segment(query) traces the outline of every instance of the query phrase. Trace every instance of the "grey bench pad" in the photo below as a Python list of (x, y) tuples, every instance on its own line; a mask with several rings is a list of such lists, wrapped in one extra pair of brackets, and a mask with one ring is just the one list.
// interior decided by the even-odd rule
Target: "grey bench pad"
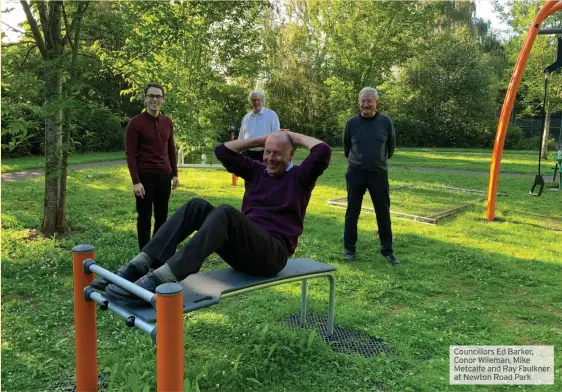
[[(278, 281), (281, 281), (300, 276), (326, 272), (335, 271), (335, 267), (309, 259), (303, 258), (289, 259), (286, 266), (280, 273), (275, 276), (269, 277), (258, 277), (249, 275), (235, 270), (231, 268), (227, 268), (194, 274), (189, 276), (179, 283), (183, 286), (184, 299), (183, 308), (184, 313), (209, 306), (218, 303), (222, 294), (254, 286), (260, 284)], [(137, 317), (149, 323), (156, 323), (156, 310), (149, 305), (145, 307), (125, 307), (118, 302), (115, 302)]]

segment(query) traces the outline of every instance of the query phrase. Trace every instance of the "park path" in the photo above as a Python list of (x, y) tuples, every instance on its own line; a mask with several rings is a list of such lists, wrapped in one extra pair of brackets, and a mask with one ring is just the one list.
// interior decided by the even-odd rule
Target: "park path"
[[(2, 173), (1, 178), (1, 183), (7, 183), (40, 177), (44, 175), (44, 169), (31, 169), (29, 170), (14, 172)], [(476, 171), (452, 169), (431, 168), (400, 166), (390, 166), (393, 168), (402, 168), (414, 171), (437, 172), (441, 173), (483, 175), (489, 175), (489, 171)], [(126, 165), (126, 160), (117, 160), (115, 161), (107, 161), (68, 165), (68, 170), (78, 170), (99, 167)], [(501, 173), (501, 177), (514, 178), (526, 178), (533, 179), (535, 175), (531, 174), (505, 173)]]

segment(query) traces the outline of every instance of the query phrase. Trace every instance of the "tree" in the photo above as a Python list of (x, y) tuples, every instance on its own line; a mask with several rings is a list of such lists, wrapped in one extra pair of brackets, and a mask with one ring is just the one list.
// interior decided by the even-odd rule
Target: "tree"
[(70, 65), (70, 81), (75, 81), (76, 75), (72, 68), (76, 66), (76, 59), (80, 36), (80, 27), (83, 16), (88, 6), (89, 2), (79, 2), (72, 5), (75, 10), (69, 17), (67, 10), (71, 8), (71, 2), (51, 1), (32, 3), (39, 18), (39, 25), (29, 2), (25, 0), (20, 0), (34, 41), (41, 55), (44, 65), (45, 117), (45, 182), (44, 209), (41, 227), (43, 233), (48, 236), (52, 235), (57, 232), (65, 232), (68, 228), (66, 217), (66, 191), (67, 163), (70, 135), (70, 109), (64, 107), (64, 98), (65, 51), (65, 47), (70, 45), (72, 49), (72, 55)]

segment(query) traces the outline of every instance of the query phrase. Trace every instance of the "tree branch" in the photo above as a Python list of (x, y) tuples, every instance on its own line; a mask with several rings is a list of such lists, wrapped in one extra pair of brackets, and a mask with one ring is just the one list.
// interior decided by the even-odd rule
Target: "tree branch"
[(32, 14), (29, 4), (24, 0), (20, 0), (23, 9), (30, 27), (33, 34), (34, 39), (41, 54), (44, 59), (49, 59), (49, 54), (36, 21)]
[(48, 30), (49, 21), (49, 17), (45, 3), (41, 1), (33, 2), (37, 4), (41, 25), (45, 42), (47, 48), (51, 48), (53, 47), (49, 29)]
[(3, 77), (8, 77), (15, 73), (16, 72), (22, 69), (32, 49), (36, 48), (37, 46), (36, 44), (32, 44), (29, 48), (22, 62), (19, 67), (15, 68), (14, 69), (12, 72), (8, 73), (4, 73)]
[(63, 36), (63, 41), (68, 40), (72, 48), (74, 46), (71, 38), (72, 32), (72, 27), (69, 27), (68, 22), (68, 18), (66, 12), (65, 6), (63, 1), (62, 7), (62, 11), (65, 27), (66, 33), (64, 37)]

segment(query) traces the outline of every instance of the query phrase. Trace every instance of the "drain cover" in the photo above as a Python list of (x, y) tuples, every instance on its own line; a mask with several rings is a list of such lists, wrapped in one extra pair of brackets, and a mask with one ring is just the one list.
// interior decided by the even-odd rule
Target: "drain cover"
[(294, 328), (317, 329), (324, 342), (328, 345), (335, 351), (348, 354), (357, 354), (366, 357), (372, 357), (382, 353), (391, 354), (391, 349), (380, 337), (372, 337), (366, 334), (346, 329), (338, 326), (334, 326), (334, 330), (332, 335), (328, 335), (327, 326), (327, 316), (317, 316), (308, 314), (306, 319), (306, 323), (300, 323), (300, 315), (292, 315), (282, 319), (279, 322), (290, 326)]

